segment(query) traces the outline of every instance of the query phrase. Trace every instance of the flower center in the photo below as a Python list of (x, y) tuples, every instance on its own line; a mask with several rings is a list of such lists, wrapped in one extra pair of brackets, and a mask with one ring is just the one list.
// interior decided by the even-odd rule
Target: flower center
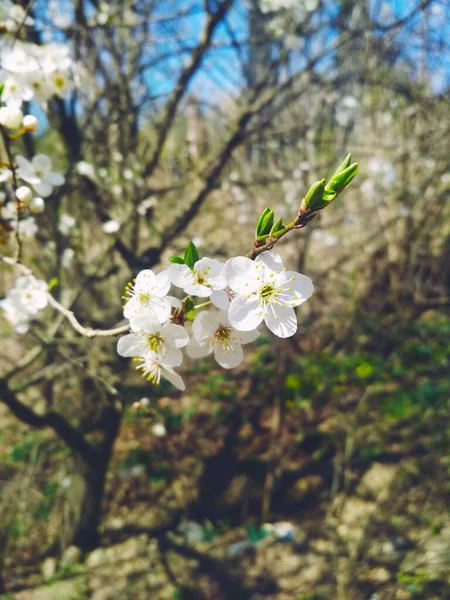
[(259, 294), (261, 302), (265, 304), (265, 303), (273, 301), (279, 293), (280, 289), (276, 288), (269, 284), (265, 284), (259, 291)]
[(157, 353), (162, 349), (164, 348), (164, 342), (162, 337), (160, 333), (156, 333), (147, 337), (147, 343), (150, 350), (156, 353)]
[(220, 325), (216, 331), (214, 335), (216, 339), (216, 341), (220, 343), (224, 348), (231, 349), (232, 347), (232, 328), (228, 326), (224, 325)]
[(148, 304), (150, 301), (150, 297), (148, 293), (142, 292), (139, 295), (139, 302), (143, 304)]
[(42, 178), (43, 174), (43, 171), (40, 169), (35, 169), (35, 173), (38, 177)]
[(137, 357), (132, 360), (137, 361), (142, 361), (141, 364), (136, 365), (135, 370), (142, 370), (142, 377), (145, 377), (147, 380), (156, 385), (159, 385), (161, 377), (161, 364), (156, 360), (147, 360), (143, 357)]
[(65, 80), (61, 77), (56, 77), (54, 81), (55, 85), (59, 88), (63, 88), (65, 84)]

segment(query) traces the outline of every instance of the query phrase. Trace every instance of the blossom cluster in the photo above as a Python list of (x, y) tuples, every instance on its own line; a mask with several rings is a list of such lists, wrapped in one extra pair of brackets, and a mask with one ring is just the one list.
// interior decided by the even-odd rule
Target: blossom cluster
[[(278, 337), (285, 338), (294, 335), (297, 329), (297, 320), (294, 308), (306, 301), (313, 294), (313, 284), (307, 276), (285, 269), (279, 255), (271, 250), (260, 254), (254, 261), (242, 256), (234, 257), (225, 262), (205, 257), (186, 264), (181, 260), (157, 274), (148, 269), (141, 271), (133, 282), (128, 284), (125, 291), (124, 315), (130, 322), (130, 332), (119, 340), (117, 348), (119, 354), (124, 357), (133, 357), (143, 375), (157, 385), (163, 376), (179, 389), (185, 390), (183, 379), (173, 370), (182, 364), (183, 358), (182, 347), (190, 358), (199, 358), (213, 354), (218, 364), (227, 369), (238, 366), (243, 360), (243, 346), (254, 341), (259, 335), (258, 327), (264, 321), (267, 327)], [(182, 300), (168, 294), (172, 286), (183, 290), (186, 297)], [(201, 298), (200, 303), (196, 305), (192, 297)]]
[[(0, 79), (1, 93), (0, 124), (4, 130), (0, 147), (0, 183), (4, 183), (6, 190), (0, 192), (0, 217), (7, 222), (9, 231), (15, 231), (20, 224), (20, 236), (33, 238), (37, 231), (36, 221), (32, 215), (42, 213), (45, 208), (44, 198), (49, 197), (55, 186), (63, 185), (65, 180), (63, 175), (54, 171), (51, 159), (43, 154), (37, 154), (30, 161), (21, 155), (14, 157), (11, 165), (11, 152), (7, 152), (5, 146), (5, 135), (10, 136), (10, 142), (21, 135), (36, 131), (39, 125), (38, 119), (32, 114), (23, 115), (22, 108), (23, 102), (31, 102), (45, 109), (50, 98), (55, 97), (63, 98), (74, 85), (75, 66), (69, 55), (69, 48), (61, 44), (49, 44), (39, 45), (15, 39), (13, 45), (6, 35), (6, 39), (0, 47)], [(19, 27), (32, 25), (33, 21), (20, 6), (4, 1), (0, 9), (0, 28), (9, 33), (15, 33)]]
[(47, 297), (48, 286), (46, 282), (42, 280), (38, 280), (32, 276), (21, 276), (16, 280), (14, 288), (10, 290), (5, 298), (0, 301), (0, 307), (3, 311), (5, 318), (13, 327), (17, 333), (27, 333), (31, 320), (36, 317), (39, 311), (46, 307), (48, 302)]

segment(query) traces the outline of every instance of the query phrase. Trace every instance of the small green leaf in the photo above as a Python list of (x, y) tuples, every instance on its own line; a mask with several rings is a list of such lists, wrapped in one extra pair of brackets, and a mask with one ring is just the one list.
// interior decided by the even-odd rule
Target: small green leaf
[(322, 181), (317, 181), (311, 186), (304, 199), (304, 203), (307, 209), (314, 211), (318, 210), (322, 208), (327, 204), (323, 202), (323, 197), (325, 190), (325, 179), (320, 180)]
[(282, 218), (279, 218), (274, 224), (271, 229), (270, 232), (270, 236), (275, 236), (275, 237), (281, 233), (285, 228)]
[(195, 317), (196, 319), (197, 314), (195, 310), (191, 310), (187, 312), (186, 311), (185, 316), (186, 320), (190, 321), (194, 321)]
[(199, 253), (195, 245), (192, 241), (190, 241), (186, 249), (184, 256), (184, 262), (188, 267), (192, 269), (197, 261), (200, 259)]
[(185, 299), (184, 303), (185, 311), (186, 313), (191, 311), (194, 310), (195, 306), (195, 302), (193, 298), (190, 296), (189, 296)]
[(351, 153), (349, 153), (344, 160), (339, 166), (334, 173), (331, 178), (331, 179), (349, 167), (351, 163)]
[(0, 84), (0, 100), (1, 98), (2, 97), (5, 86), (5, 84)]
[(255, 238), (259, 241), (261, 241), (263, 237), (268, 235), (273, 225), (274, 221), (274, 212), (271, 208), (266, 208), (261, 215), (258, 221), (256, 228)]
[(176, 264), (185, 264), (185, 262), (183, 258), (177, 256), (173, 256), (169, 258), (169, 260), (170, 262)]
[(59, 279), (56, 277), (55, 277), (51, 279), (48, 284), (48, 290), (50, 291), (57, 287), (59, 284)]
[(326, 186), (326, 190), (329, 191), (335, 192), (336, 195), (340, 194), (351, 182), (355, 177), (359, 167), (358, 163), (354, 163), (339, 173), (335, 173)]

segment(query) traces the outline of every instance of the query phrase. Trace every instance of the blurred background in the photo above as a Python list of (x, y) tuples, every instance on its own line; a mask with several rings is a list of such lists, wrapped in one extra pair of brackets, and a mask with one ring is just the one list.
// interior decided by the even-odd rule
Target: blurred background
[[(21, 3), (35, 23), (17, 34), (22, 41), (65, 44), (74, 63), (75, 85), (64, 98), (51, 99), (47, 115), (31, 101), (29, 110), (39, 118), (40, 130), (17, 141), (18, 152), (28, 157), (43, 151), (66, 176), (66, 185), (56, 188), (23, 245), (23, 262), (53, 286), (52, 294), (88, 326), (107, 329), (121, 323), (123, 286), (143, 268), (166, 269), (169, 256), (182, 253), (191, 238), (204, 255), (224, 260), (252, 249), (255, 223), (266, 205), (291, 221), (311, 183), (330, 176), (349, 151), (361, 167), (351, 187), (307, 226), (276, 245), (288, 268), (308, 274), (315, 284), (315, 295), (298, 309), (299, 333), (283, 341), (266, 332), (246, 350), (245, 361), (236, 370), (224, 371), (210, 358), (183, 362), (184, 394), (163, 381), (157, 388), (139, 377), (129, 360), (117, 356), (115, 338), (85, 340), (48, 306), (26, 335), (15, 334), (7, 320), (0, 319), (0, 598), (26, 600), (116, 599), (439, 600), (450, 598), (449, 434), (450, 348), (450, 109), (450, 4), (445, 0), (37, 0)], [(12, 268), (1, 265), (0, 294), (4, 297), (15, 281)], [(16, 241), (5, 233), (1, 253), (12, 255)]]

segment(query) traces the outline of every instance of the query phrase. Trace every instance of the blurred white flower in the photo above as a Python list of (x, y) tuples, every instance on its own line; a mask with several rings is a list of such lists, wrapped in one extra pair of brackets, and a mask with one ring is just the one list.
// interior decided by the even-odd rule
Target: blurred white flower
[(86, 161), (79, 161), (76, 165), (76, 169), (78, 173), (79, 174), (85, 177), (94, 181), (95, 181), (96, 177), (95, 169), (93, 165), (90, 163)]
[(4, 106), (0, 108), (0, 124), (9, 129), (18, 129), (22, 125), (23, 119), (23, 114), (21, 110), (15, 106)]
[(58, 229), (63, 235), (68, 236), (76, 224), (76, 220), (70, 215), (63, 213), (60, 217), (58, 225)]
[(61, 264), (63, 268), (68, 269), (71, 265), (72, 264), (75, 253), (73, 249), (71, 248), (66, 248), (63, 252), (61, 258)]
[(153, 434), (157, 437), (162, 437), (166, 435), (167, 431), (163, 423), (158, 423), (154, 425), (153, 426), (151, 430)]
[(110, 220), (104, 223), (103, 222), (102, 228), (105, 233), (110, 234), (117, 233), (120, 229), (121, 226), (119, 222), (115, 220)]
[(17, 173), (21, 179), (31, 184), (38, 194), (44, 198), (49, 196), (52, 192), (54, 186), (60, 186), (64, 184), (65, 180), (63, 175), (52, 170), (52, 162), (50, 158), (43, 154), (36, 154), (33, 158), (31, 162), (19, 154), (16, 158), (18, 168)]

